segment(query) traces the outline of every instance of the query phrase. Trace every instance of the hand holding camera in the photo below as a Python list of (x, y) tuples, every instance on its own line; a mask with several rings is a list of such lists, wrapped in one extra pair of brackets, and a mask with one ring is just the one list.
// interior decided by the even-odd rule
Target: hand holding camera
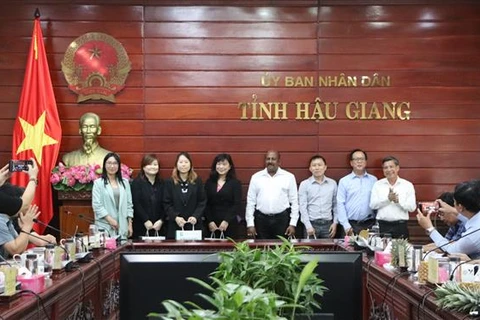
[(11, 176), (11, 171), (10, 173), (8, 169), (9, 167), (8, 163), (7, 165), (0, 169), (0, 186), (2, 186)]
[(430, 202), (419, 202), (418, 204), (418, 208), (422, 214), (423, 213), (425, 215), (429, 213), (438, 213), (439, 211), (439, 205), (438, 201), (434, 201)]
[(436, 202), (437, 202), (439, 206), (438, 210), (439, 214), (444, 215), (448, 214), (452, 214), (456, 216), (458, 215), (458, 212), (455, 207), (451, 206), (447, 203), (440, 199), (437, 199)]
[(28, 160), (10, 160), (8, 166), (9, 172), (14, 172), (29, 171), (30, 166), (34, 167), (33, 166), (33, 164), (34, 164), (32, 159)]

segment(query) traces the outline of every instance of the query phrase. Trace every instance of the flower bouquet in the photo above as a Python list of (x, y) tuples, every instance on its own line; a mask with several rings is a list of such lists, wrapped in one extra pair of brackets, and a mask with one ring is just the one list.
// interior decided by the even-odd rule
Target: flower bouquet
[[(93, 181), (100, 177), (102, 173), (102, 169), (100, 165), (80, 165), (67, 167), (61, 162), (52, 170), (52, 174), (50, 180), (55, 190), (64, 191), (91, 191), (93, 187)], [(129, 167), (122, 163), (121, 168), (122, 177), (130, 180), (132, 171)]]

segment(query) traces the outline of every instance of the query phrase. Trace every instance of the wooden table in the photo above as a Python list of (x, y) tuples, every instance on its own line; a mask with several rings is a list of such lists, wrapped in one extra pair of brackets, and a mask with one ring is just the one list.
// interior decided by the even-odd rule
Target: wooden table
[[(165, 241), (160, 243), (128, 243), (113, 251), (95, 251), (95, 259), (87, 264), (80, 264), (78, 270), (56, 274), (52, 278), (52, 282), (45, 291), (38, 295), (42, 303), (39, 304), (35, 296), (28, 294), (8, 301), (4, 299), (0, 306), (0, 319), (47, 319), (46, 312), (49, 319), (74, 319), (82, 307), (93, 315), (95, 319), (118, 319), (119, 256), (123, 252), (161, 252), (174, 253), (203, 252), (207, 253), (228, 250), (232, 250), (232, 243), (226, 242), (211, 242), (205, 241), (185, 242)], [(437, 310), (433, 292), (433, 286), (423, 286), (415, 284), (409, 276), (401, 276), (397, 273), (388, 271), (375, 265), (369, 257), (364, 256), (363, 261), (364, 279), (363, 306), (363, 314), (359, 319), (368, 319), (371, 304), (379, 305), (384, 301), (386, 306), (394, 315), (394, 319), (406, 320), (417, 319), (467, 319), (464, 314), (460, 314)], [(309, 245), (313, 251), (352, 250), (332, 241), (311, 242), (299, 241), (297, 245)], [(268, 247), (279, 243), (274, 241), (251, 241), (251, 246)], [(42, 302), (45, 307), (43, 311)]]
[(371, 309), (372, 302), (377, 307), (381, 307), (383, 303), (385, 308), (393, 315), (391, 319), (405, 320), (420, 319), (424, 320), (443, 319), (453, 320), (460, 319), (469, 319), (466, 315), (457, 313), (439, 310), (435, 301), (435, 295), (433, 291), (436, 287), (433, 285), (420, 285), (414, 282), (411, 275), (388, 271), (382, 267), (377, 266), (373, 260), (365, 256), (363, 265), (365, 290), (364, 293), (364, 319), (368, 319)]
[(68, 272), (53, 273), (51, 280), (47, 284), (47, 288), (36, 296), (28, 293), (15, 296), (10, 300), (4, 297), (0, 301), (0, 319), (33, 319), (37, 320), (48, 319), (56, 319), (60, 320), (77, 319), (77, 314), (84, 312), (91, 315), (93, 319), (116, 319), (118, 315), (119, 287), (119, 253), (124, 247), (112, 251), (102, 250), (94, 251), (94, 258), (90, 263), (78, 264), (78, 269)]

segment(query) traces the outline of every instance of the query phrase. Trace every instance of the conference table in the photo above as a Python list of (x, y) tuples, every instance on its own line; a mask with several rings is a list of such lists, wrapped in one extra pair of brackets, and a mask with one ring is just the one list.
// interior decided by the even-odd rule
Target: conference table
[[(119, 296), (120, 258), (122, 253), (142, 252), (169, 253), (215, 252), (232, 250), (233, 244), (228, 241), (167, 241), (157, 243), (127, 242), (112, 250), (93, 250), (93, 260), (87, 263), (79, 263), (73, 271), (67, 272), (63, 271), (53, 274), (44, 291), (36, 295), (29, 293), (20, 293), (11, 297), (0, 296), (0, 319), (56, 319), (67, 320), (80, 318), (81, 313), (85, 313), (92, 319), (119, 319)], [(424, 286), (416, 284), (411, 280), (410, 276), (389, 271), (376, 265), (371, 258), (363, 254), (363, 313), (358, 319), (369, 320), (371, 305), (381, 307), (393, 314), (392, 319), (408, 320), (415, 319), (469, 319), (467, 315), (439, 310), (435, 303), (433, 291), (434, 287), (430, 285)], [(337, 251), (354, 250), (349, 247), (345, 247), (341, 241), (324, 240), (306, 241), (297, 240), (294, 245), (309, 246), (312, 251)], [(249, 240), (249, 245), (257, 247), (266, 247), (278, 245), (279, 241), (259, 241)]]

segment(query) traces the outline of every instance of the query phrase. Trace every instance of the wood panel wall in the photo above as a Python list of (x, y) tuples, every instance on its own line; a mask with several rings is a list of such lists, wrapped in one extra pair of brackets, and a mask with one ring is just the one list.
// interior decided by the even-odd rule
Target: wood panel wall
[[(381, 159), (387, 155), (397, 155), (401, 164), (401, 176), (414, 182), (419, 200), (432, 199), (461, 181), (479, 177), (480, 113), (480, 4), (476, 1), (225, 1), (2, 1), (0, 8), (0, 164), (10, 159), (13, 122), (17, 112), (35, 7), (40, 9), (47, 53), (63, 131), (61, 154), (79, 148), (78, 118), (89, 110), (101, 115), (103, 131), (100, 141), (105, 148), (118, 152), (126, 164), (138, 170), (142, 154), (153, 152), (159, 156), (164, 177), (169, 176), (176, 154), (180, 151), (191, 151), (195, 167), (203, 179), (207, 177), (212, 159), (219, 152), (230, 152), (246, 190), (250, 176), (264, 166), (263, 157), (267, 149), (278, 149), (282, 154), (282, 166), (296, 175), (298, 182), (308, 177), (308, 159), (319, 152), (329, 161), (327, 175), (337, 180), (349, 173), (348, 152), (357, 147), (369, 151), (369, 171), (381, 178)], [(68, 45), (85, 32), (102, 32), (112, 35), (124, 45), (133, 64), (124, 91), (117, 95), (115, 104), (99, 103), (77, 104), (75, 94), (68, 89), (61, 70), (61, 62)], [(323, 101), (338, 101), (342, 106), (351, 101), (409, 101), (411, 106), (411, 120), (348, 120), (340, 107), (336, 120), (305, 121), (295, 120), (292, 112), (287, 120), (240, 120), (241, 113), (237, 106), (240, 101), (251, 101), (254, 92), (260, 101), (313, 102), (317, 96)], [(391, 77), (390, 87), (264, 87), (260, 80), (265, 72), (278, 76), (372, 75), (376, 73)]]

